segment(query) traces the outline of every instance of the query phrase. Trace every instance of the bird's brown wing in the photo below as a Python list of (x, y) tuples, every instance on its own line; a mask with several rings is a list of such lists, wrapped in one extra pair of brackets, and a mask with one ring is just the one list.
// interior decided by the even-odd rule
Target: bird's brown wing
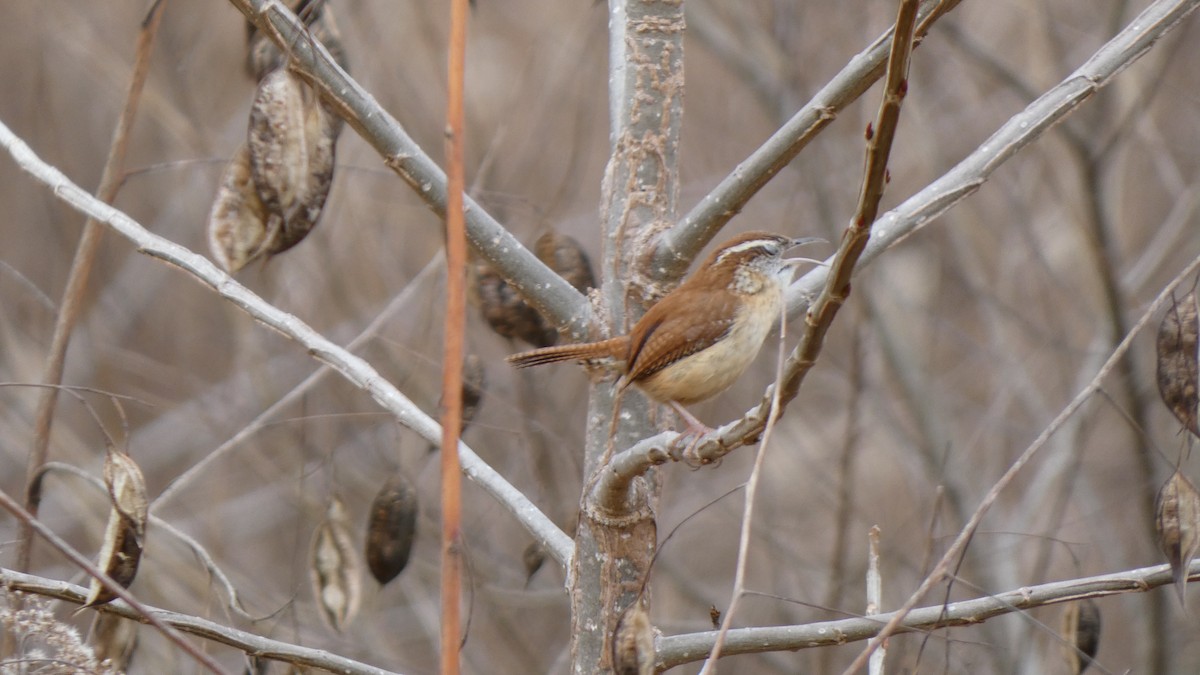
[[(681, 297), (664, 311), (662, 301), (652, 307), (635, 326), (630, 336), (630, 352), (627, 361), (626, 379), (629, 383), (650, 376), (682, 358), (706, 349), (728, 334), (733, 322), (733, 312), (721, 304), (728, 301), (719, 295), (701, 291), (693, 292), (682, 287), (675, 292)], [(693, 308), (685, 314), (677, 311), (680, 306)], [(695, 297), (699, 292), (708, 297), (701, 299)]]

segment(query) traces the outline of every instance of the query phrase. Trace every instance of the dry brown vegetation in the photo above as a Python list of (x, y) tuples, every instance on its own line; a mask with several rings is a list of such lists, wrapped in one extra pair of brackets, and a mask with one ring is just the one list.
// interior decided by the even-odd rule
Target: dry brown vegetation
[[(804, 624), (863, 613), (867, 530), (881, 527), (884, 610), (904, 603), (998, 478), (1091, 378), (1152, 301), (1198, 254), (1200, 29), (1192, 15), (1070, 117), (991, 175), (983, 188), (864, 267), (814, 369), (774, 434), (756, 507), (747, 582), (736, 626)], [(144, 472), (152, 515), (194, 537), (237, 590), (243, 616), (191, 548), (152, 521), (133, 593), (149, 604), (403, 673), (436, 672), (438, 637), (437, 462), (426, 441), (398, 424), (361, 390), (329, 375), (201, 469), (187, 473), (320, 367), (308, 354), (177, 270), (106, 233), (69, 354), (64, 382), (125, 395), (129, 452)], [(550, 227), (577, 238), (600, 260), (601, 180), (609, 154), (607, 7), (589, 1), (480, 0), (471, 17), (467, 78), (467, 180), (475, 199), (528, 246)], [(1200, 479), (1189, 437), (1157, 398), (1151, 329), (1003, 493), (974, 537), (948, 597), (953, 600), (1160, 564), (1153, 528), (1154, 494), (1184, 455), (1183, 472)], [(321, 223), (300, 246), (240, 272), (237, 280), (339, 344), (346, 345), (391, 307), (356, 352), (430, 414), (438, 410), (442, 293), (440, 221), (349, 127), (341, 137), (336, 178)], [(1072, 72), (1149, 3), (1010, 0), (965, 3), (938, 22), (915, 52), (883, 209), (891, 208), (942, 175), (1029, 102)], [(681, 213), (689, 209), (895, 19), (894, 2), (688, 0), (687, 75), (679, 173)], [(243, 73), (244, 19), (229, 3), (169, 2), (164, 16), (116, 207), (161, 236), (207, 254), (205, 224), (223, 165), (243, 141), (254, 82)], [(10, 2), (0, 29), (0, 119), (47, 161), (89, 190), (97, 185), (124, 95), (144, 2)], [(468, 350), (483, 358), (487, 389), (465, 441), (570, 535), (575, 525), (582, 477), (587, 378), (573, 366), (518, 374), (502, 361), (515, 345), (491, 332), (475, 311), (468, 316)], [(551, 560), (527, 575), (528, 532), (469, 481), (464, 487), (469, 629), (461, 660), (468, 673), (566, 672), (571, 638), (565, 571)], [(744, 447), (713, 468), (663, 467), (657, 513), (659, 540), (685, 520), (654, 562), (650, 620), (665, 636), (711, 629), (710, 609), (728, 606), (742, 507), (740, 491), (754, 458)], [(38, 383), (83, 218), (6, 160), (0, 162), (0, 382)], [(436, 160), (443, 152), (446, 10), (435, 2), (334, 1), (352, 73)], [(360, 551), (373, 497), (397, 468), (413, 479), (421, 502), (417, 537), (407, 569), (383, 588), (366, 575), (359, 613), (341, 633), (323, 623), (309, 584), (310, 541), (334, 496), (344, 502)], [(830, 125), (733, 220), (724, 234), (756, 228), (838, 240), (859, 195), (865, 128), (878, 106), (877, 86)], [(992, 618), (982, 625), (891, 638), (888, 672), (1067, 673), (1056, 631), (1063, 604)], [(1200, 620), (1182, 608), (1170, 585), (1097, 600), (1104, 623), (1094, 672), (1185, 673), (1200, 671)], [(62, 469), (47, 477), (40, 519), (93, 558), (109, 512), (104, 490)], [(0, 386), (0, 489), (21, 496), (39, 390)], [(49, 458), (101, 476), (104, 437), (75, 398), (60, 398)], [(726, 672), (839, 672), (862, 648), (852, 645), (728, 657)], [(692, 410), (710, 425), (734, 420), (759, 399), (775, 368), (771, 340), (754, 368), (727, 393)], [(144, 627), (131, 672), (195, 672), (195, 664), (153, 630)], [(39, 545), (31, 573), (88, 584), (61, 556)], [(11, 568), (17, 526), (0, 520), (0, 566)], [(104, 396), (89, 397), (108, 427), (119, 433), (122, 421)], [(58, 617), (85, 629), (93, 615), (64, 604)], [(226, 668), (242, 668), (242, 652), (208, 645)], [(935, 605), (946, 596), (941, 585), (921, 605)]]

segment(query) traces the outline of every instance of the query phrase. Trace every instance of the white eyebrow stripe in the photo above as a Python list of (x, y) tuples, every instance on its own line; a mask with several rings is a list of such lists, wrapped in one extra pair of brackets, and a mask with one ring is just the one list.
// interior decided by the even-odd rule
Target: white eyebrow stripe
[(717, 259), (719, 261), (729, 255), (743, 252), (757, 248), (767, 249), (771, 244), (778, 243), (774, 240), (758, 239), (747, 241), (728, 248), (721, 253)]

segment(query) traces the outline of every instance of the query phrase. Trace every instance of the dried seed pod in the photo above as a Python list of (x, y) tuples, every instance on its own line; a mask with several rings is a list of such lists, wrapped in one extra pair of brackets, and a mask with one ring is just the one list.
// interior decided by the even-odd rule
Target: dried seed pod
[[(98, 561), (99, 568), (123, 587), (128, 587), (135, 578), (140, 561), (148, 516), (148, 501), (143, 474), (137, 464), (125, 453), (111, 446), (107, 452), (103, 474), (110, 500), (112, 504)], [(91, 607), (109, 602), (117, 596), (93, 578), (90, 583), (88, 596), (84, 607)]]
[(526, 575), (526, 579), (525, 586), (528, 587), (533, 577), (544, 564), (546, 557), (546, 550), (539, 541), (533, 541), (523, 550), (522, 559)]
[(321, 615), (330, 627), (339, 632), (345, 628), (356, 614), (361, 598), (361, 583), (359, 577), (359, 561), (351, 541), (346, 521), (345, 507), (339, 499), (334, 498), (329, 505), (325, 519), (316, 529), (312, 546), (310, 576)]
[(259, 195), (268, 213), (268, 233), (282, 229), (282, 224), (274, 225), (271, 218), (284, 218), (293, 211), (300, 201), (307, 182), (308, 160), (308, 144), (306, 140), (306, 98), (311, 98), (311, 90), (296, 76), (283, 67), (270, 72), (260, 81), (251, 107), (248, 134), (251, 174)]
[(129, 455), (113, 447), (106, 454), (103, 476), (113, 505), (119, 514), (128, 521), (128, 526), (132, 527), (139, 538), (144, 534), (148, 516), (148, 499), (143, 475), (139, 467)]
[(1198, 395), (1198, 327), (1197, 295), (1193, 291), (1171, 306), (1162, 320), (1157, 337), (1157, 377), (1160, 393), (1165, 404), (1179, 420), (1192, 434), (1200, 436), (1200, 429), (1197, 418), (1197, 407), (1200, 402)]
[(285, 251), (301, 241), (317, 223), (332, 183), (340, 119), (319, 102), (317, 95), (295, 75), (284, 68), (267, 74), (260, 83), (251, 108), (248, 138), (250, 173), (265, 210), (265, 233), (262, 251), (272, 255)]
[[(522, 340), (536, 347), (551, 346), (558, 341), (558, 332), (505, 281), (485, 263), (480, 262), (473, 267), (474, 291), (480, 305), (484, 319), (495, 332), (505, 337)], [(578, 242), (571, 237), (551, 231), (539, 237), (534, 246), (535, 255), (579, 291), (585, 293), (596, 284), (590, 260)]]
[(612, 671), (618, 675), (652, 675), (655, 671), (654, 630), (648, 615), (640, 598), (621, 616), (612, 640)]
[[(141, 536), (136, 527), (114, 507), (110, 512), (103, 543), (98, 559), (98, 567), (122, 587), (128, 587), (135, 579), (142, 552)], [(116, 598), (116, 594), (104, 586), (94, 577), (90, 582), (88, 596), (82, 608), (93, 607), (107, 603)]]
[(366, 555), (368, 567), (375, 579), (381, 584), (386, 584), (396, 577), (407, 565), (415, 537), (418, 512), (418, 502), (417, 491), (404, 473), (397, 472), (384, 484), (372, 502), (367, 528), (366, 543)]
[(112, 672), (125, 672), (128, 668), (138, 644), (138, 623), (109, 612), (96, 612), (91, 632), (90, 639), (97, 660), (110, 666)]
[(464, 359), (462, 377), (462, 422), (460, 433), (464, 432), (474, 419), (481, 404), (486, 384), (486, 375), (482, 360), (475, 354), (468, 354)]
[(589, 258), (578, 241), (569, 236), (550, 231), (538, 237), (534, 247), (535, 255), (544, 263), (561, 276), (577, 290), (585, 294), (589, 289), (597, 286), (591, 263)]
[(259, 197), (251, 175), (249, 149), (244, 144), (235, 154), (233, 159), (224, 171), (209, 219), (208, 233), (211, 252), (218, 263), (228, 272), (235, 273), (266, 252), (266, 209)]
[(1101, 617), (1099, 607), (1092, 599), (1085, 599), (1078, 602), (1069, 603), (1064, 610), (1061, 620), (1061, 637), (1069, 674), (1079, 675), (1088, 668), (1098, 651), (1101, 628)]
[(473, 268), (475, 294), (479, 302), (483, 318), (496, 333), (509, 339), (519, 339), (536, 347), (552, 346), (558, 339), (558, 332), (532, 307), (498, 274), (485, 263), (478, 263)]
[[(474, 354), (468, 354), (464, 359), (463, 365), (461, 394), (462, 400), (460, 435), (465, 431), (474, 419), (481, 404), (486, 382), (484, 367), (480, 358)], [(430, 454), (439, 450), (439, 444), (430, 443), (427, 449)]]
[(1182, 604), (1186, 605), (1186, 586), (1189, 568), (1200, 547), (1200, 495), (1192, 482), (1181, 471), (1177, 470), (1160, 489), (1156, 499), (1156, 532), (1159, 546), (1166, 556), (1171, 566), (1175, 585)]
[[(348, 66), (340, 32), (335, 22), (333, 12), (328, 2), (321, 0), (300, 0), (287, 3), (295, 14), (303, 20), (311, 36), (322, 43), (338, 65), (348, 71)], [(261, 80), (266, 74), (285, 65), (286, 61), (282, 53), (272, 40), (261, 33), (253, 23), (246, 22), (247, 55), (245, 65), (247, 73), (257, 81)]]

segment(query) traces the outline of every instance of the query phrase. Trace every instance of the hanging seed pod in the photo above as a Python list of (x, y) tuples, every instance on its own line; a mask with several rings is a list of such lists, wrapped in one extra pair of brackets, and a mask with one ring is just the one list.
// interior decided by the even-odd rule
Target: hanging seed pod
[(1156, 499), (1156, 532), (1159, 546), (1166, 556), (1172, 569), (1174, 581), (1181, 603), (1186, 606), (1186, 586), (1189, 568), (1200, 547), (1200, 494), (1190, 480), (1181, 471), (1177, 470), (1160, 489)]
[[(123, 587), (127, 587), (134, 581), (140, 561), (148, 516), (148, 502), (143, 475), (138, 466), (126, 453), (110, 447), (107, 453), (103, 474), (112, 507), (109, 516), (98, 560), (98, 567)], [(117, 596), (93, 577), (90, 583), (88, 597), (83, 607), (92, 607), (109, 602)]]
[(1171, 306), (1161, 322), (1157, 338), (1157, 377), (1160, 393), (1165, 404), (1179, 420), (1192, 434), (1200, 436), (1200, 429), (1197, 418), (1197, 407), (1200, 402), (1198, 395), (1198, 328), (1197, 295), (1193, 291)]
[(612, 671), (618, 675), (651, 675), (655, 672), (654, 631), (642, 602), (639, 598), (621, 617), (612, 640)]
[(331, 628), (340, 632), (346, 627), (356, 614), (361, 598), (361, 585), (359, 577), (359, 561), (350, 538), (346, 521), (345, 506), (335, 497), (331, 502), (324, 521), (316, 528), (312, 547), (310, 575), (321, 616)]
[(512, 286), (485, 263), (480, 262), (473, 266), (474, 290), (480, 305), (482, 316), (495, 333), (507, 338), (518, 339), (536, 347), (551, 346), (557, 342), (558, 333), (534, 308), (527, 304)]
[[(522, 340), (536, 347), (552, 346), (558, 339), (558, 332), (505, 281), (485, 263), (479, 262), (473, 268), (475, 294), (479, 301), (484, 319), (495, 332), (505, 337)], [(534, 254), (544, 263), (582, 293), (597, 285), (589, 258), (574, 238), (551, 231), (539, 237), (534, 246)]]
[(138, 623), (109, 612), (96, 612), (90, 639), (97, 660), (108, 665), (112, 672), (123, 672), (127, 671), (138, 643)]
[(536, 240), (534, 248), (535, 255), (544, 263), (561, 276), (577, 290), (586, 294), (589, 289), (597, 286), (590, 259), (576, 239), (550, 230)]
[(407, 565), (415, 538), (418, 512), (418, 502), (417, 491), (403, 472), (396, 472), (382, 487), (372, 502), (367, 528), (366, 543), (366, 555), (368, 567), (375, 579), (381, 584), (386, 584), (396, 577)]
[(546, 557), (546, 550), (539, 541), (533, 541), (523, 551), (522, 559), (526, 575), (525, 586), (527, 589), (533, 577), (540, 569), (544, 564)]
[(262, 248), (266, 254), (278, 254), (300, 242), (317, 223), (332, 184), (337, 136), (340, 131), (340, 119), (320, 103), (316, 94), (293, 73), (282, 68), (267, 74), (260, 83), (251, 108), (248, 138), (250, 173), (265, 210), (265, 236)]
[[(334, 13), (326, 0), (300, 0), (287, 3), (307, 27), (312, 38), (322, 42), (336, 63), (345, 70), (349, 70), (340, 32), (334, 19)], [(285, 65), (286, 61), (282, 53), (272, 40), (261, 33), (254, 24), (246, 21), (246, 45), (247, 53), (245, 65), (246, 71), (255, 81), (259, 81), (268, 73)]]
[(1078, 602), (1069, 603), (1062, 614), (1060, 631), (1064, 653), (1070, 675), (1079, 675), (1089, 667), (1095, 657), (1098, 650), (1101, 628), (1101, 617), (1099, 607), (1092, 599), (1085, 599)]
[[(134, 581), (142, 553), (141, 538), (139, 533), (132, 523), (114, 507), (110, 513), (97, 566), (118, 584), (126, 588)], [(110, 602), (118, 596), (94, 578), (90, 582), (88, 596), (82, 608), (93, 607)]]
[(247, 146), (242, 145), (223, 174), (209, 219), (208, 232), (210, 249), (217, 262), (229, 273), (235, 273), (266, 252), (266, 211), (252, 180)]
[(279, 68), (267, 74), (260, 82), (251, 106), (248, 133), (251, 175), (259, 195), (268, 213), (268, 232), (277, 237), (282, 230), (282, 223), (275, 223), (274, 219), (281, 220), (293, 211), (301, 200), (307, 182), (308, 162), (308, 145), (306, 141), (306, 98), (311, 97), (311, 90), (286, 68)]
[(462, 423), (460, 434), (465, 431), (474, 419), (481, 404), (486, 384), (485, 370), (481, 359), (475, 354), (469, 354), (464, 358), (462, 378)]
[[(461, 396), (462, 400), (461, 421), (459, 435), (463, 434), (474, 419), (482, 400), (486, 383), (484, 367), (480, 358), (474, 354), (466, 354), (463, 364)], [(439, 450), (439, 444), (430, 443), (427, 449), (430, 454)]]
[(106, 456), (103, 475), (113, 506), (135, 531), (139, 538), (144, 534), (148, 516), (148, 499), (143, 475), (139, 467), (129, 455), (116, 449), (110, 449)]

